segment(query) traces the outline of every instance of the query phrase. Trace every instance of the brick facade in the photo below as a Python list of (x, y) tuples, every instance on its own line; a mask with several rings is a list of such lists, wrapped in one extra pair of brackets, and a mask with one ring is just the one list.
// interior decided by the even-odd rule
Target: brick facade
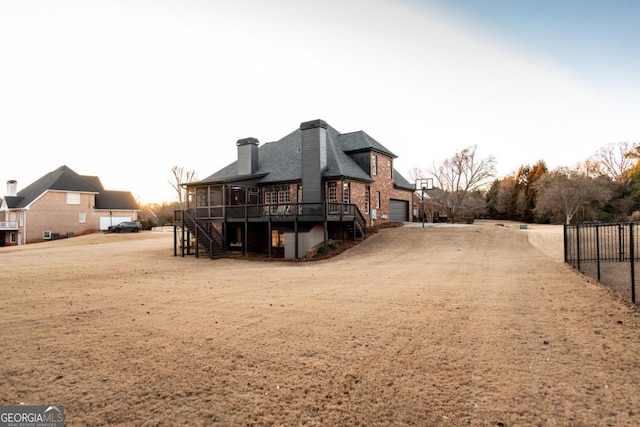
[[(349, 183), (350, 193), (350, 200), (347, 202), (357, 205), (360, 210), (363, 214), (369, 225), (375, 225), (391, 221), (390, 214), (391, 199), (408, 201), (408, 217), (411, 222), (413, 219), (413, 191), (398, 189), (394, 187), (393, 166), (393, 159), (380, 153), (370, 153), (369, 172), (371, 176), (375, 181), (371, 183), (365, 183), (357, 181), (330, 181), (325, 184), (325, 189), (326, 199), (328, 200), (329, 182), (335, 182), (337, 187), (337, 202), (344, 202), (342, 189), (345, 182)], [(377, 191), (380, 193), (380, 205), (377, 209), (375, 203)], [(369, 193), (369, 209), (366, 209), (366, 196), (367, 190)], [(376, 218), (373, 222), (371, 216), (373, 209), (376, 209)], [(373, 166), (377, 163), (377, 167)]]
[[(15, 243), (11, 243), (7, 238), (6, 245), (32, 243), (44, 241), (43, 235), (45, 231), (56, 233), (61, 237), (67, 237), (71, 234), (75, 236), (93, 233), (100, 231), (100, 218), (109, 216), (120, 217), (128, 216), (136, 220), (136, 212), (126, 211), (103, 211), (95, 210), (95, 194), (89, 193), (79, 193), (80, 204), (71, 204), (67, 203), (68, 192), (48, 191), (32, 203), (28, 210), (22, 210), (14, 213), (19, 224), (19, 236)], [(81, 216), (84, 216), (84, 222), (81, 222)]]

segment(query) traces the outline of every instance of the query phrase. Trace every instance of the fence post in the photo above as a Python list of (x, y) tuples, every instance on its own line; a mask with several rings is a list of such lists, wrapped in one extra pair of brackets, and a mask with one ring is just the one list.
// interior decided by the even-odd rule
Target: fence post
[(576, 224), (576, 243), (577, 263), (577, 267), (578, 271), (581, 271), (580, 259), (581, 257), (580, 236), (580, 225)]
[(618, 228), (618, 238), (619, 262), (623, 262), (624, 260), (624, 246), (623, 239), (624, 241), (623, 225), (619, 223)]
[(600, 281), (601, 279), (601, 270), (600, 249), (599, 227), (599, 225), (598, 224), (595, 225), (596, 237), (596, 243), (597, 273), (597, 280)]
[(629, 246), (630, 246), (629, 250), (630, 262), (631, 284), (631, 295), (633, 304), (637, 303), (636, 302), (635, 287), (635, 259), (634, 236), (634, 231), (633, 233), (634, 224), (630, 222), (629, 227), (630, 231), (629, 232)]
[(565, 222), (563, 226), (564, 236), (564, 262), (567, 263), (568, 263), (568, 236), (567, 225)]

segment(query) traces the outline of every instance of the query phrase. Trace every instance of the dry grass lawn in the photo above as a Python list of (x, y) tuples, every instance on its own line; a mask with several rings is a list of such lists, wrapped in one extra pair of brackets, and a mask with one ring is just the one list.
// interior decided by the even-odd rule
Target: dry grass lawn
[(562, 226), (535, 226), (520, 231), (517, 224), (480, 221), (470, 226), (385, 228), (337, 257), (313, 262), (274, 262), (239, 259), (216, 260), (174, 257), (172, 233), (99, 234), (0, 250), (0, 405), (64, 405), (67, 426), (233, 426), (237, 425), (274, 426), (640, 426), (640, 322), (637, 309), (595, 282), (580, 275), (562, 263)]

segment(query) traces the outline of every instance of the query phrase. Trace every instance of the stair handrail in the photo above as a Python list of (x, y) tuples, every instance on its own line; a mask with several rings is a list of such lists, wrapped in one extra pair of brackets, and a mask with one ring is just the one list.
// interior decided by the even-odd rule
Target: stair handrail
[(187, 226), (197, 233), (195, 237), (204, 239), (203, 245), (208, 246), (208, 252), (210, 257), (214, 256), (213, 255), (213, 244), (214, 242), (218, 244), (220, 248), (224, 249), (225, 248), (223, 236), (213, 227), (210, 227), (209, 232), (202, 227), (187, 211), (183, 211), (183, 218), (186, 219)]
[(366, 221), (363, 214), (362, 213), (359, 208), (356, 204), (353, 204), (354, 210), (354, 216), (356, 224), (360, 226), (362, 234), (366, 234)]

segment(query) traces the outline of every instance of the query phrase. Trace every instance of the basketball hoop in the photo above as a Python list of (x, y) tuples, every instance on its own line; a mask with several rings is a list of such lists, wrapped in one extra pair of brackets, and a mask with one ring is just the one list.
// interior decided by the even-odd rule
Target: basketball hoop
[(416, 181), (415, 186), (416, 190), (432, 190), (433, 188), (433, 178), (417, 178)]
[(433, 178), (417, 178), (415, 185), (416, 190), (421, 191), (422, 211), (422, 226), (424, 229), (425, 223), (424, 225), (425, 219), (425, 191), (433, 189)]

